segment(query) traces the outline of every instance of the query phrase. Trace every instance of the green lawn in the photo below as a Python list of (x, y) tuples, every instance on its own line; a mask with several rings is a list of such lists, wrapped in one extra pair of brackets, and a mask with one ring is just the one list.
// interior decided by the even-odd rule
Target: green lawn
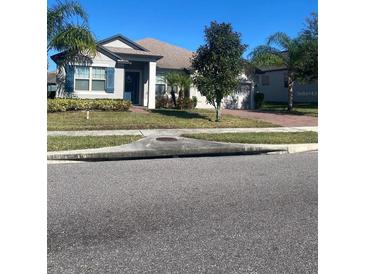
[(47, 117), (48, 123), (48, 130), (52, 131), (57, 130), (102, 130), (125, 129), (145, 129), (168, 128), (235, 128), (239, 127), (243, 128), (254, 127), (273, 127), (278, 126), (265, 122), (241, 118), (229, 115), (223, 115), (222, 121), (218, 123), (214, 122), (214, 111), (210, 110), (193, 110), (189, 111), (183, 110), (162, 110), (152, 110), (147, 113), (121, 112), (101, 111), (90, 111), (90, 119), (86, 120), (86, 116), (85, 112), (70, 112), (48, 113)]
[[(309, 116), (318, 117), (318, 104), (316, 103), (294, 103), (294, 108), (291, 114), (301, 115), (305, 115)], [(265, 102), (260, 110), (273, 112), (288, 113), (287, 110), (287, 104), (285, 103)]]
[(122, 145), (136, 141), (142, 138), (142, 136), (84, 136), (76, 137), (64, 136), (50, 137), (50, 135), (47, 139), (47, 151), (51, 151), (72, 150), (80, 149), (95, 148)]
[(185, 134), (181, 136), (185, 137), (220, 142), (237, 143), (260, 144), (289, 144), (312, 143), (318, 143), (318, 132), (304, 132), (284, 133), (280, 132), (270, 133), (264, 133), (234, 133), (212, 134), (204, 134), (206, 133), (198, 134)]

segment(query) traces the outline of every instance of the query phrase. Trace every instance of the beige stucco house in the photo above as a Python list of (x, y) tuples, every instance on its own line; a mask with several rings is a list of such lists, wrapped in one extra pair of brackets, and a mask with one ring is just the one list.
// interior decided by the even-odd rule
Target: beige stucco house
[[(61, 71), (58, 66), (58, 75), (62, 75), (57, 80), (58, 97), (67, 94), (72, 94), (73, 97), (84, 98), (105, 98), (124, 99), (131, 100), (134, 105), (146, 106), (150, 109), (155, 109), (155, 97), (164, 94), (169, 94), (169, 88), (163, 80), (163, 75), (171, 71), (175, 71), (191, 73), (191, 59), (193, 52), (183, 48), (176, 46), (151, 38), (147, 38), (137, 41), (133, 41), (122, 35), (118, 34), (109, 38), (102, 40), (97, 43), (97, 54), (89, 64), (76, 64), (73, 66), (66, 66), (65, 71)], [(243, 81), (245, 82), (242, 86), (242, 91), (225, 99), (224, 103), (226, 107), (237, 108), (247, 108), (247, 98), (249, 98), (250, 89), (247, 85), (247, 81)], [(198, 100), (197, 108), (212, 108), (212, 106), (206, 103), (205, 97), (193, 86), (190, 87), (190, 97), (196, 96)], [(62, 53), (50, 56), (57, 63)], [(246, 79), (244, 75), (242, 79)]]

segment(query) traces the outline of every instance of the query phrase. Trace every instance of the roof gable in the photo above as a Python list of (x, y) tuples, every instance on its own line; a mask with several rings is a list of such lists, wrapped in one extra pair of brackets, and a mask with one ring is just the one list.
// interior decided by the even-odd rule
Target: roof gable
[(102, 40), (101, 40), (97, 42), (98, 45), (111, 47), (118, 48), (129, 48), (137, 50), (145, 51), (149, 51), (147, 49), (135, 42), (124, 36), (120, 34), (118, 34)]

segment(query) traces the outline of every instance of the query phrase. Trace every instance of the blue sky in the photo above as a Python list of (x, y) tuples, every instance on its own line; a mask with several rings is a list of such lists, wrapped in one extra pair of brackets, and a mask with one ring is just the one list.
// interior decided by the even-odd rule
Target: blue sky
[[(95, 1), (79, 0), (81, 4), (88, 13), (90, 26), (97, 39), (102, 39), (120, 33), (133, 40), (151, 37), (195, 51), (203, 42), (203, 28), (214, 20), (221, 22), (228, 22), (232, 24), (234, 29), (242, 34), (242, 42), (249, 45), (245, 55), (249, 53), (252, 48), (265, 42), (267, 37), (274, 32), (281, 31), (285, 32), (291, 36), (295, 36), (303, 27), (305, 19), (312, 11), (318, 11), (318, 0), (240, 0), (212, 1), (186, 0), (182, 1), (174, 0), (136, 0), (111, 0)], [(55, 70), (55, 64), (50, 60), (50, 70)], [(48, 0), (48, 5), (52, 5), (56, 1)]]

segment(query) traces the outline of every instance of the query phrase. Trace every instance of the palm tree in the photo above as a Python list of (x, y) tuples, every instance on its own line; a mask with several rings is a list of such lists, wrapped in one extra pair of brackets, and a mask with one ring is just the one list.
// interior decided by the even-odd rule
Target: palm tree
[(179, 73), (177, 80), (178, 80), (177, 82), (179, 89), (179, 97), (183, 98), (190, 95), (188, 93), (190, 88), (192, 81), (191, 77), (187, 74), (183, 73)]
[(173, 72), (169, 72), (164, 75), (164, 81), (165, 81), (167, 85), (171, 87), (171, 95), (175, 108), (176, 106), (176, 102), (175, 87), (178, 91), (179, 83), (179, 73)]
[(269, 66), (273, 65), (278, 66), (285, 66), (288, 71), (288, 111), (292, 111), (293, 107), (293, 88), (294, 84), (297, 79), (297, 70), (298, 64), (302, 61), (303, 55), (302, 48), (299, 39), (292, 39), (286, 34), (282, 32), (278, 32), (268, 37), (267, 45), (262, 45), (257, 47), (251, 52), (250, 56), (251, 62), (257, 66)]
[(47, 13), (47, 55), (51, 49), (64, 52), (60, 61), (59, 60), (61, 66), (67, 63), (72, 63), (79, 62), (83, 60), (88, 60), (96, 54), (96, 41), (88, 26), (88, 17), (85, 11), (79, 3), (75, 1), (59, 1), (52, 7), (48, 8)]

